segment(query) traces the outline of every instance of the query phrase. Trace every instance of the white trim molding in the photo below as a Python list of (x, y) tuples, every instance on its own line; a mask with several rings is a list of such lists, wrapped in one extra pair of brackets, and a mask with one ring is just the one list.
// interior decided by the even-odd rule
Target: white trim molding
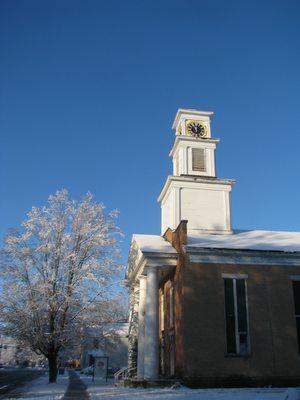
[(156, 251), (143, 250), (138, 244), (134, 237), (133, 238), (130, 249), (127, 266), (125, 277), (126, 282), (128, 286), (131, 286), (133, 282), (137, 281), (141, 275), (147, 275), (146, 268), (150, 267), (154, 267), (163, 270), (168, 271), (173, 268), (177, 265), (178, 254), (174, 248), (170, 244), (169, 246), (173, 251), (167, 253), (163, 251)]
[(224, 278), (233, 279), (246, 279), (248, 278), (248, 274), (234, 274), (226, 273), (222, 273), (222, 277)]
[(267, 251), (259, 250), (261, 251), (245, 250), (222, 249), (210, 248), (192, 248), (185, 245), (185, 250), (189, 255), (191, 263), (212, 264), (220, 264), (243, 265), (272, 265), (300, 266), (300, 252), (289, 253), (278, 251)]

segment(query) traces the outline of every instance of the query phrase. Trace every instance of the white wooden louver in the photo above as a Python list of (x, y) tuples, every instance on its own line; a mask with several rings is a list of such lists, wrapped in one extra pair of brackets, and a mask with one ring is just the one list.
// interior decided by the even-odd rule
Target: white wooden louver
[(205, 149), (198, 149), (194, 148), (193, 150), (192, 148), (192, 169), (195, 171), (200, 171), (205, 172), (206, 170)]

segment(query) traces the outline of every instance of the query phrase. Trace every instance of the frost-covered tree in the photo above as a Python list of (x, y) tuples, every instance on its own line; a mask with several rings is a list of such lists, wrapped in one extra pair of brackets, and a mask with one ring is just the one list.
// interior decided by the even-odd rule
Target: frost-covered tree
[(88, 193), (81, 201), (77, 202), (70, 199), (66, 190), (61, 190), (50, 196), (46, 205), (40, 208), (34, 206), (28, 214), (28, 218), (23, 222), (21, 231), (12, 231), (6, 236), (0, 267), (2, 281), (1, 298), (1, 321), (4, 325), (7, 334), (28, 344), (32, 350), (45, 356), (49, 364), (49, 382), (56, 382), (58, 357), (74, 340), (74, 335), (94, 313), (94, 303), (109, 300), (112, 287), (122, 268), (118, 265), (118, 247), (120, 231), (115, 222), (117, 212), (106, 213), (104, 206), (93, 201), (92, 195)]
[(122, 291), (117, 293), (114, 291), (105, 299), (97, 299), (89, 308), (88, 318), (85, 318), (83, 324), (76, 326), (77, 330), (76, 334), (72, 336), (72, 340), (69, 341), (69, 346), (60, 353), (60, 360), (64, 363), (76, 359), (82, 359), (82, 354), (85, 348), (90, 345), (89, 335), (88, 332), (97, 332), (97, 339), (100, 346), (108, 337), (111, 341), (119, 335), (115, 328), (128, 321), (128, 296), (125, 290)]

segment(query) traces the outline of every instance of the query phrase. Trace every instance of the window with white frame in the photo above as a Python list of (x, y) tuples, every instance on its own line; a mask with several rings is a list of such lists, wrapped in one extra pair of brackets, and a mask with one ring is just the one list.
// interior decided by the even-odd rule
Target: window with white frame
[(225, 303), (226, 331), (227, 353), (229, 354), (244, 355), (249, 354), (249, 332), (247, 298), (247, 290), (246, 279), (243, 277), (234, 276), (236, 277), (224, 277)]

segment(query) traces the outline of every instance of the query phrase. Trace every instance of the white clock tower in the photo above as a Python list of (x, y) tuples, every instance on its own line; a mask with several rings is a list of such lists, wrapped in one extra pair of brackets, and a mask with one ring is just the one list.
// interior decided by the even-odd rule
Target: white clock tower
[(174, 229), (178, 226), (181, 220), (188, 220), (188, 234), (207, 233), (225, 234), (232, 233), (230, 207), (230, 192), (235, 181), (216, 178), (215, 152), (219, 139), (211, 137), (211, 130), (210, 123), (213, 113), (209, 112), (186, 109), (179, 109), (177, 113), (172, 127), (176, 136), (174, 144), (170, 154), (173, 160), (173, 175), (168, 177), (158, 199), (161, 204), (162, 216), (162, 234), (169, 228)]

